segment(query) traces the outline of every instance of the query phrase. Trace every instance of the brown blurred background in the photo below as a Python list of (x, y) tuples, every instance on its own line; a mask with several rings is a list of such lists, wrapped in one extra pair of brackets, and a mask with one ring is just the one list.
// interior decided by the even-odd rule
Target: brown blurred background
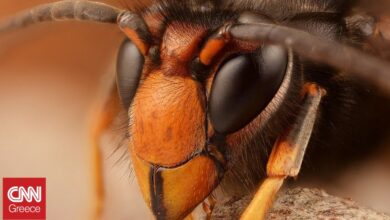
[[(66, 22), (53, 24), (42, 24), (16, 31), (0, 37), (0, 177), (47, 177), (47, 188), (48, 219), (87, 219), (90, 211), (91, 181), (88, 130), (91, 115), (102, 93), (102, 89), (114, 72), (115, 53), (123, 37), (115, 26), (89, 23)], [(390, 185), (389, 158), (386, 152), (377, 155), (360, 166), (352, 168), (335, 183), (328, 185), (324, 183), (319, 184), (332, 193), (345, 197), (349, 197), (375, 209), (390, 213)], [(140, 197), (136, 183), (129, 175), (128, 163), (115, 163), (120, 155), (105, 156), (106, 183), (109, 187), (108, 204), (106, 219), (145, 219), (148, 213)], [(0, 20), (16, 12), (44, 2), (51, 2), (46, 0), (0, 0)], [(112, 0), (113, 5), (122, 2)], [(105, 153), (110, 154), (110, 149)]]
[[(88, 138), (88, 129), (91, 113), (99, 98), (101, 88), (114, 72), (115, 68), (113, 64), (118, 46), (124, 37), (115, 26), (89, 23), (65, 22), (53, 24), (41, 24), (0, 37), (0, 177), (47, 177), (47, 219), (87, 219), (90, 210), (91, 188), (90, 160)], [(107, 169), (108, 182), (116, 189), (109, 193), (109, 198), (117, 203), (110, 203), (110, 211), (105, 215), (110, 216), (121, 209), (126, 210), (114, 219), (131, 219), (145, 215), (146, 209), (138, 194), (136, 183), (129, 178), (125, 165), (115, 164), (115, 156), (110, 157), (106, 156), (105, 161)], [(47, 0), (0, 0), (0, 20), (19, 11), (41, 3), (52, 2)], [(127, 194), (124, 199), (116, 197)]]

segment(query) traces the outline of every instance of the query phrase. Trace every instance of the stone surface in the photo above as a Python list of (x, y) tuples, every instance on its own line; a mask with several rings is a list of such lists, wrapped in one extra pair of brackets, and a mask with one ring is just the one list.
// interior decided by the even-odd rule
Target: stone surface
[[(318, 189), (294, 188), (280, 193), (272, 209), (268, 215), (267, 219), (271, 220), (276, 219), (356, 219), (390, 219), (390, 215), (377, 212), (369, 208), (363, 207), (351, 200), (340, 198), (330, 195), (323, 191)], [(228, 201), (224, 201), (216, 205), (213, 214), (212, 219), (239, 219), (240, 215), (251, 199), (250, 197), (245, 197), (242, 199), (231, 199)]]

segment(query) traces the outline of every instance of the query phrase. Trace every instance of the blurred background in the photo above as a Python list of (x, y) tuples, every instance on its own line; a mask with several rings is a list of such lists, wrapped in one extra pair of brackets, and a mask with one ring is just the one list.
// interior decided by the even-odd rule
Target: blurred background
[[(0, 177), (47, 177), (47, 219), (88, 219), (92, 196), (91, 160), (88, 133), (92, 113), (102, 94), (101, 89), (115, 72), (114, 59), (119, 45), (124, 37), (115, 26), (89, 23), (70, 22), (51, 24), (42, 24), (8, 34), (0, 38)], [(139, 196), (136, 182), (129, 178), (127, 164), (117, 164), (115, 156), (109, 156), (111, 152), (104, 157), (107, 174), (107, 182), (116, 190), (109, 191), (109, 208), (106, 215), (112, 217), (106, 219), (132, 219), (146, 215), (146, 208)], [(0, 0), (0, 20), (17, 12), (51, 0)], [(112, 213), (124, 213), (116, 216)]]
[[(16, 31), (0, 37), (0, 177), (47, 177), (47, 219), (87, 219), (89, 215), (92, 193), (90, 150), (88, 136), (88, 130), (92, 113), (102, 94), (102, 89), (114, 72), (115, 55), (123, 36), (115, 26), (89, 23), (64, 22), (54, 24), (42, 24)], [(343, 175), (331, 184), (310, 182), (305, 184), (323, 187), (331, 193), (344, 197), (351, 198), (365, 205), (390, 214), (390, 154), (388, 150), (384, 150), (377, 153), (366, 161), (345, 171)], [(135, 180), (129, 176), (128, 163), (115, 163), (119, 159), (115, 156), (105, 156), (105, 172), (108, 189), (108, 208), (105, 214), (106, 219), (141, 219), (148, 218), (148, 212), (141, 198)], [(0, 20), (19, 11), (41, 3), (52, 2), (45, 0), (0, 0)], [(117, 6), (122, 1), (106, 1)], [(384, 149), (389, 149), (389, 141), (383, 143)]]

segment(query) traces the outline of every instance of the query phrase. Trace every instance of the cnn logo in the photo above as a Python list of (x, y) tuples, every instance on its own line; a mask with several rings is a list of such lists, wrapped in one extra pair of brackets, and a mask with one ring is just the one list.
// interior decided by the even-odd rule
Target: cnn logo
[(46, 178), (3, 178), (3, 219), (46, 219)]
[[(41, 202), (42, 198), (42, 187), (38, 186), (35, 190), (33, 187), (28, 187), (27, 190), (23, 187), (13, 186), (15, 187), (11, 187), (8, 191), (8, 199), (13, 202), (16, 203), (20, 203), (24, 201), (31, 202), (34, 198), (36, 202)], [(15, 196), (15, 192), (16, 194), (18, 196)]]

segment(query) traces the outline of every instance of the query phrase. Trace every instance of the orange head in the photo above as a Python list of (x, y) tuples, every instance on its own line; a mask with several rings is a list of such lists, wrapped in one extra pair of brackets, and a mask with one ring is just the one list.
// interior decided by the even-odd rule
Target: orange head
[[(251, 136), (251, 128), (260, 126), (261, 118), (257, 117), (267, 105), (278, 90), (283, 78), (286, 67), (270, 69), (278, 74), (259, 74), (263, 69), (255, 63), (276, 57), (286, 63), (288, 58), (287, 53), (278, 46), (265, 47), (261, 45), (233, 40), (224, 32), (224, 28), (238, 19), (234, 14), (227, 12), (216, 16), (210, 11), (193, 11), (185, 9), (173, 13), (154, 9), (140, 15), (136, 15), (130, 12), (123, 12), (118, 21), (122, 31), (130, 38), (123, 43), (118, 59), (117, 84), (124, 106), (128, 108), (130, 141), (129, 146), (134, 170), (144, 198), (157, 219), (183, 219), (217, 187), (231, 163), (230, 158), (240, 150), (235, 148), (242, 140)], [(252, 104), (257, 98), (261, 101)], [(261, 54), (252, 52), (262, 50)], [(190, 13), (186, 19), (186, 10)]]

